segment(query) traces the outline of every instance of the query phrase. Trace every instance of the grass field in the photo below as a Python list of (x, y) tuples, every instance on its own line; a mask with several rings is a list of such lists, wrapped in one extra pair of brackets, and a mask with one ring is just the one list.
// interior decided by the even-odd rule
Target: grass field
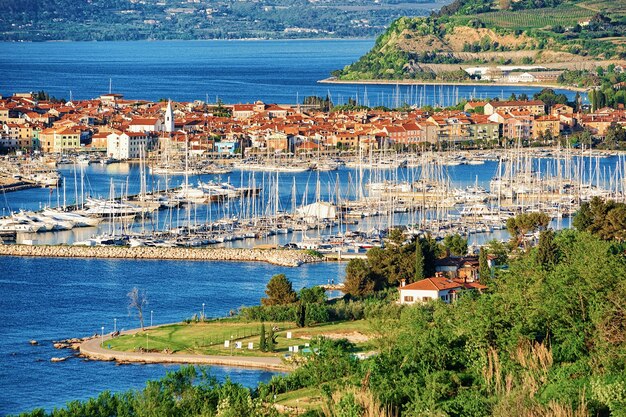
[[(259, 338), (261, 323), (255, 322), (242, 322), (234, 320), (222, 320), (211, 322), (185, 323), (166, 325), (151, 329), (131, 335), (124, 335), (106, 342), (105, 345), (113, 350), (132, 351), (143, 349), (158, 351), (168, 350), (174, 353), (225, 355), (235, 354), (245, 356), (273, 356), (277, 353), (287, 353), (290, 346), (297, 345), (301, 348), (317, 336), (323, 336), (335, 338), (341, 338), (345, 337), (356, 343), (357, 351), (367, 351), (373, 348), (372, 344), (367, 335), (371, 333), (368, 322), (364, 320), (328, 324), (302, 328), (298, 328), (291, 322), (266, 324), (266, 336), (271, 326), (278, 326), (276, 351), (272, 354), (259, 351)], [(224, 340), (233, 340), (232, 346), (228, 348), (224, 347)], [(234, 342), (242, 342), (243, 348), (237, 349)], [(248, 350), (248, 342), (254, 343), (254, 349)], [(292, 332), (292, 339), (287, 339), (287, 331)]]
[(319, 409), (323, 402), (322, 394), (319, 388), (315, 387), (306, 388), (292, 391), (278, 395), (276, 399), (277, 403), (286, 407), (301, 409), (302, 410)]

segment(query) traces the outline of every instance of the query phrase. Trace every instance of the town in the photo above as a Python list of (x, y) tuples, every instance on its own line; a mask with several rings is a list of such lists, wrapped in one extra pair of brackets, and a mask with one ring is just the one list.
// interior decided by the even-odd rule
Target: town
[(505, 147), (512, 144), (553, 145), (561, 138), (582, 137), (582, 145), (591, 145), (591, 138), (604, 139), (612, 127), (626, 125), (626, 113), (621, 103), (617, 107), (585, 108), (579, 103), (547, 103), (541, 100), (498, 100), (465, 102), (461, 109), (416, 109), (408, 107), (402, 111), (339, 106), (340, 111), (322, 111), (318, 105), (283, 105), (262, 103), (225, 105), (221, 103), (211, 105), (204, 102), (152, 102), (126, 99), (120, 94), (104, 94), (96, 99), (64, 102), (38, 99), (34, 93), (13, 94), (0, 100), (0, 119), (1, 127), (0, 152), (58, 154), (99, 152), (115, 160), (137, 159), (154, 151), (161, 155), (168, 149), (189, 150), (190, 155), (243, 155), (276, 153), (311, 154), (352, 150), (368, 152), (372, 150), (437, 150), (459, 148)]

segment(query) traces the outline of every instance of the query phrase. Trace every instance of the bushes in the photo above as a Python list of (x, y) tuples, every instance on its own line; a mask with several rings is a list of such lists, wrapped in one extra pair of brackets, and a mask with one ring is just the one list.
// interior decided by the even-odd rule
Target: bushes
[(295, 321), (297, 304), (292, 304), (290, 305), (264, 306), (242, 307), (239, 311), (239, 316), (243, 319), (249, 321), (283, 322), (288, 322)]

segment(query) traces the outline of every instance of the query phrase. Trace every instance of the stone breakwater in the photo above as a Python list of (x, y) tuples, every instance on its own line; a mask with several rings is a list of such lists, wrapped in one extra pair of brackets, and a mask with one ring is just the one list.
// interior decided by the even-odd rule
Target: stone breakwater
[(252, 262), (266, 262), (274, 265), (296, 267), (306, 263), (321, 262), (323, 258), (316, 257), (306, 252), (298, 250), (278, 249), (214, 248), (175, 248), (153, 247), (126, 247), (104, 246), (89, 247), (58, 245), (49, 246), (39, 245), (0, 245), (0, 256), (37, 257), (43, 257), (122, 259), (170, 260), (193, 261), (229, 261)]

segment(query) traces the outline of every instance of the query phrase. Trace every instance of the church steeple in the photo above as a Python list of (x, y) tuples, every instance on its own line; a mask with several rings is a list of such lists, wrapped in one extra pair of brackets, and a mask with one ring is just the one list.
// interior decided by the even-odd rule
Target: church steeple
[(165, 115), (164, 128), (165, 132), (171, 133), (174, 132), (175, 128), (174, 115), (171, 103), (171, 100), (169, 100), (168, 103), (165, 113)]

